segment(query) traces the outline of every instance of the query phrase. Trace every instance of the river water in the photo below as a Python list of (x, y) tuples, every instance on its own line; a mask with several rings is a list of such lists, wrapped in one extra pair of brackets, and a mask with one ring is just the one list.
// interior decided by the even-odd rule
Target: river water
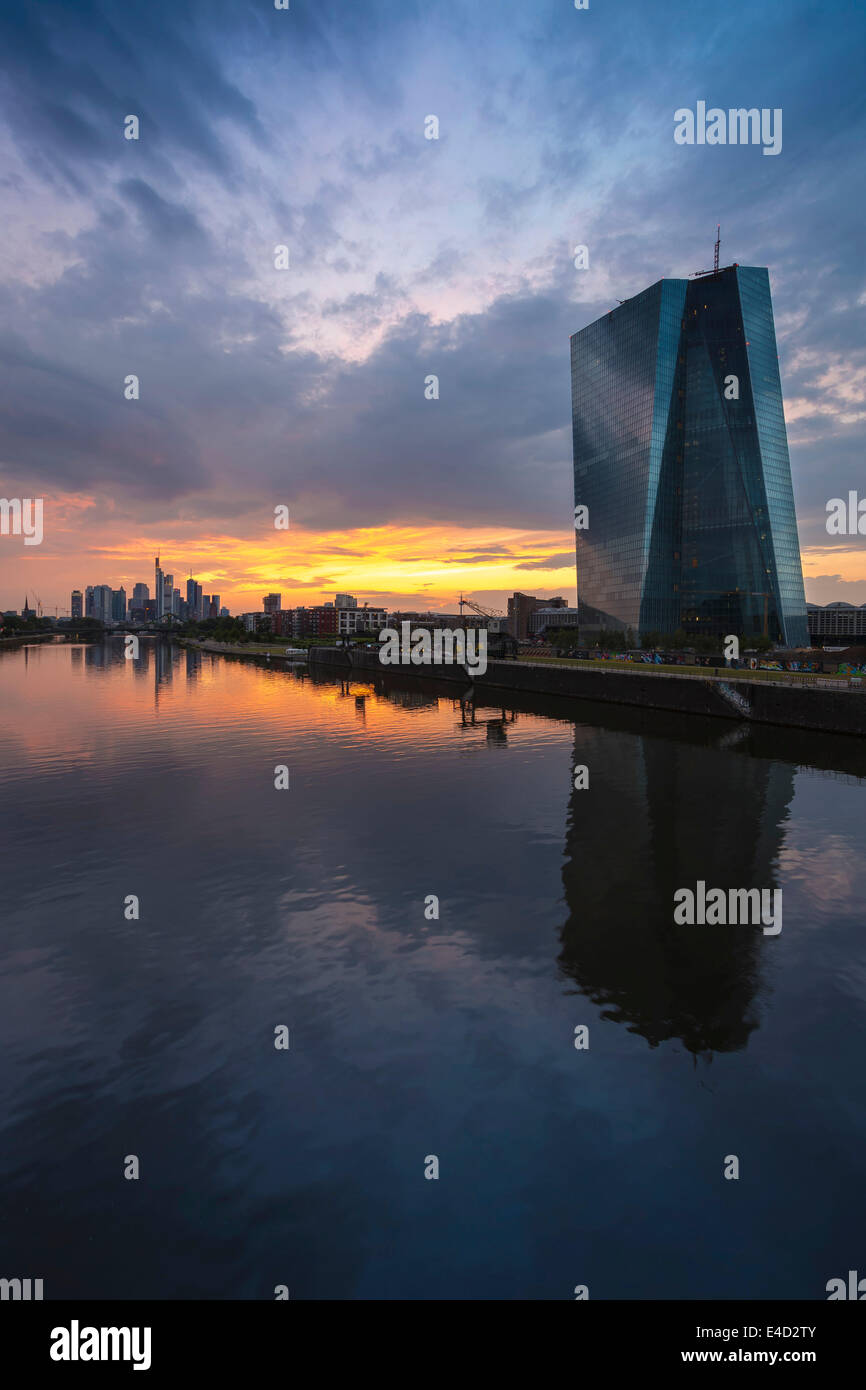
[[(572, 1299), (579, 1284), (594, 1298), (826, 1298), (826, 1281), (866, 1265), (861, 1193), (866, 1114), (866, 943), (864, 939), (866, 762), (861, 741), (598, 705), (509, 697), (505, 707), (461, 705), (452, 692), (397, 676), (354, 682), (189, 651), (152, 639), (128, 662), (121, 642), (26, 647), (0, 655), (0, 813), (3, 845), (0, 956), (0, 1276), (44, 1278), (46, 1297), (271, 1299), (280, 1284), (296, 1299)], [(674, 926), (673, 893), (700, 880), (710, 886), (782, 889), (783, 930), (774, 937), (753, 926)], [(574, 766), (587, 767), (588, 788), (574, 789)], [(288, 768), (288, 790), (274, 787), (278, 766)]]

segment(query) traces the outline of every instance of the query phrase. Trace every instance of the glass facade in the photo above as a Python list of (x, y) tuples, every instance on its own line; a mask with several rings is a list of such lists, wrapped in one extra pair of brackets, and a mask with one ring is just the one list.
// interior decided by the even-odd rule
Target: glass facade
[(763, 633), (787, 645), (808, 645), (805, 603), (767, 270), (733, 266), (696, 280), (662, 280), (571, 337), (575, 502), (588, 508), (589, 526), (577, 532), (578, 598), (639, 633), (685, 631), (719, 636)]

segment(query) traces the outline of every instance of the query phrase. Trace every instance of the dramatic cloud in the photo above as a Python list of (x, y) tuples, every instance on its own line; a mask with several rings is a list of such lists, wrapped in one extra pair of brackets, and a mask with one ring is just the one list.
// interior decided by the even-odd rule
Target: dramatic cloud
[[(130, 6), (117, 0), (39, 1), (0, 16), (5, 122), (0, 128), (5, 222), (0, 258), (0, 463), (6, 495), (44, 495), (50, 524), (38, 556), (0, 550), (0, 603), (20, 604), (22, 564), (63, 602), (71, 583), (120, 582), (110, 563), (143, 564), (153, 545), (209, 570), (235, 600), (284, 572), (299, 591), (338, 574), (331, 559), (342, 553), (371, 587), (448, 595), (460, 577), (496, 593), (520, 571), (568, 570), (574, 555), (562, 541), (572, 509), (568, 336), (647, 283), (707, 266), (716, 220), (722, 220), (723, 260), (770, 266), (803, 546), (825, 545), (825, 500), (863, 484), (866, 388), (862, 254), (863, 171), (853, 155), (863, 134), (856, 16), (734, 4), (685, 34), (680, 12), (636, 3), (578, 13), (560, 0), (486, 0), (457, 8), (373, 0), (277, 10), (249, 0)], [(774, 159), (748, 147), (677, 147), (672, 139), (674, 109), (697, 99), (784, 108), (784, 150)], [(276, 503), (288, 503), (296, 530), (288, 563), (265, 527)], [(855, 582), (866, 577), (864, 555), (825, 566)], [(405, 584), (409, 540), (428, 577)], [(377, 570), (354, 537), (375, 530)], [(590, 270), (574, 270), (575, 244), (590, 247)], [(538, 542), (518, 551), (501, 537), (521, 531)], [(122, 138), (127, 115), (140, 118), (140, 140)], [(124, 399), (124, 380), (139, 377), (140, 399)], [(428, 115), (439, 118), (439, 140), (423, 138)], [(288, 247), (289, 269), (275, 269), (275, 247)], [(388, 573), (387, 527), (393, 527), (395, 572)], [(316, 561), (315, 535), (326, 543), (329, 559)], [(439, 398), (424, 395), (435, 375)]]

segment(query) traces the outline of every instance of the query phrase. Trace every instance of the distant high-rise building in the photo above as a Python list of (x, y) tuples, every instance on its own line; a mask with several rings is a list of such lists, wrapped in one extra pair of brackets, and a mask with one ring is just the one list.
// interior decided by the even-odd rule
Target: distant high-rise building
[(637, 633), (686, 631), (714, 636), (763, 634), (790, 647), (808, 644), (805, 601), (768, 274), (767, 269), (734, 265), (690, 279), (662, 279), (571, 337), (578, 600)]
[(160, 567), (160, 561), (159, 556), (155, 557), (154, 582), (154, 594), (156, 605), (156, 615), (158, 619), (162, 616), (164, 609), (164, 580), (163, 573)]
[(219, 611), (219, 618), (226, 618), (230, 616), (229, 610), (226, 606), (222, 606)]
[(127, 603), (127, 598), (125, 588), (121, 586), (118, 590), (112, 590), (111, 607), (111, 616), (113, 621), (124, 621), (126, 617)]
[(335, 602), (334, 606), (338, 609), (352, 609), (357, 608), (357, 601), (356, 597), (349, 594), (342, 593), (338, 593), (335, 598)]
[(271, 593), (264, 596), (263, 601), (263, 610), (265, 614), (272, 614), (281, 611), (281, 593)]
[(143, 583), (136, 583), (133, 587), (132, 596), (130, 600), (130, 607), (143, 608), (149, 599), (149, 589), (147, 585)]
[(83, 616), (83, 598), (82, 591), (75, 589), (71, 592), (70, 609), (70, 617), (73, 619), (81, 619)]
[(220, 610), (220, 595), (215, 593), (211, 595), (210, 602), (210, 617), (218, 617)]
[(190, 577), (187, 582), (186, 589), (186, 599), (189, 610), (189, 618), (193, 621), (201, 621), (208, 616), (209, 601), (206, 605), (201, 585)]
[(85, 590), (85, 609), (84, 616), (93, 618), (109, 624), (112, 620), (112, 592), (111, 587), (103, 584), (98, 586), (87, 586)]

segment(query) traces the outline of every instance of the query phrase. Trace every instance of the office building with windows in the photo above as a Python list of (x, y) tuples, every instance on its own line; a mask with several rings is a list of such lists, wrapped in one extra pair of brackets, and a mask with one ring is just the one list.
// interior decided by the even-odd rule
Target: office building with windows
[(364, 632), (377, 632), (387, 624), (387, 616), (385, 608), (369, 607), (366, 603), (361, 607), (349, 607), (345, 608), (336, 606), (337, 620), (337, 632), (341, 635), (348, 635)]
[(559, 596), (549, 599), (544, 599), (517, 591), (507, 601), (507, 627), (511, 634), (519, 640), (523, 640), (538, 629), (531, 626), (532, 615), (540, 609), (560, 608), (564, 609), (568, 606), (566, 598)]
[(110, 586), (99, 585), (97, 586), (87, 586), (85, 590), (85, 607), (84, 616), (96, 619), (107, 624), (112, 621), (112, 606), (113, 598)]
[(803, 647), (809, 640), (768, 271), (736, 264), (689, 279), (662, 279), (571, 337), (571, 354), (578, 598), (638, 633), (686, 631), (691, 635), (766, 634), (776, 643)]
[(810, 637), (814, 645), (837, 645), (841, 643), (866, 640), (866, 604), (855, 606), (843, 601), (837, 601), (823, 606), (807, 604), (807, 614)]

